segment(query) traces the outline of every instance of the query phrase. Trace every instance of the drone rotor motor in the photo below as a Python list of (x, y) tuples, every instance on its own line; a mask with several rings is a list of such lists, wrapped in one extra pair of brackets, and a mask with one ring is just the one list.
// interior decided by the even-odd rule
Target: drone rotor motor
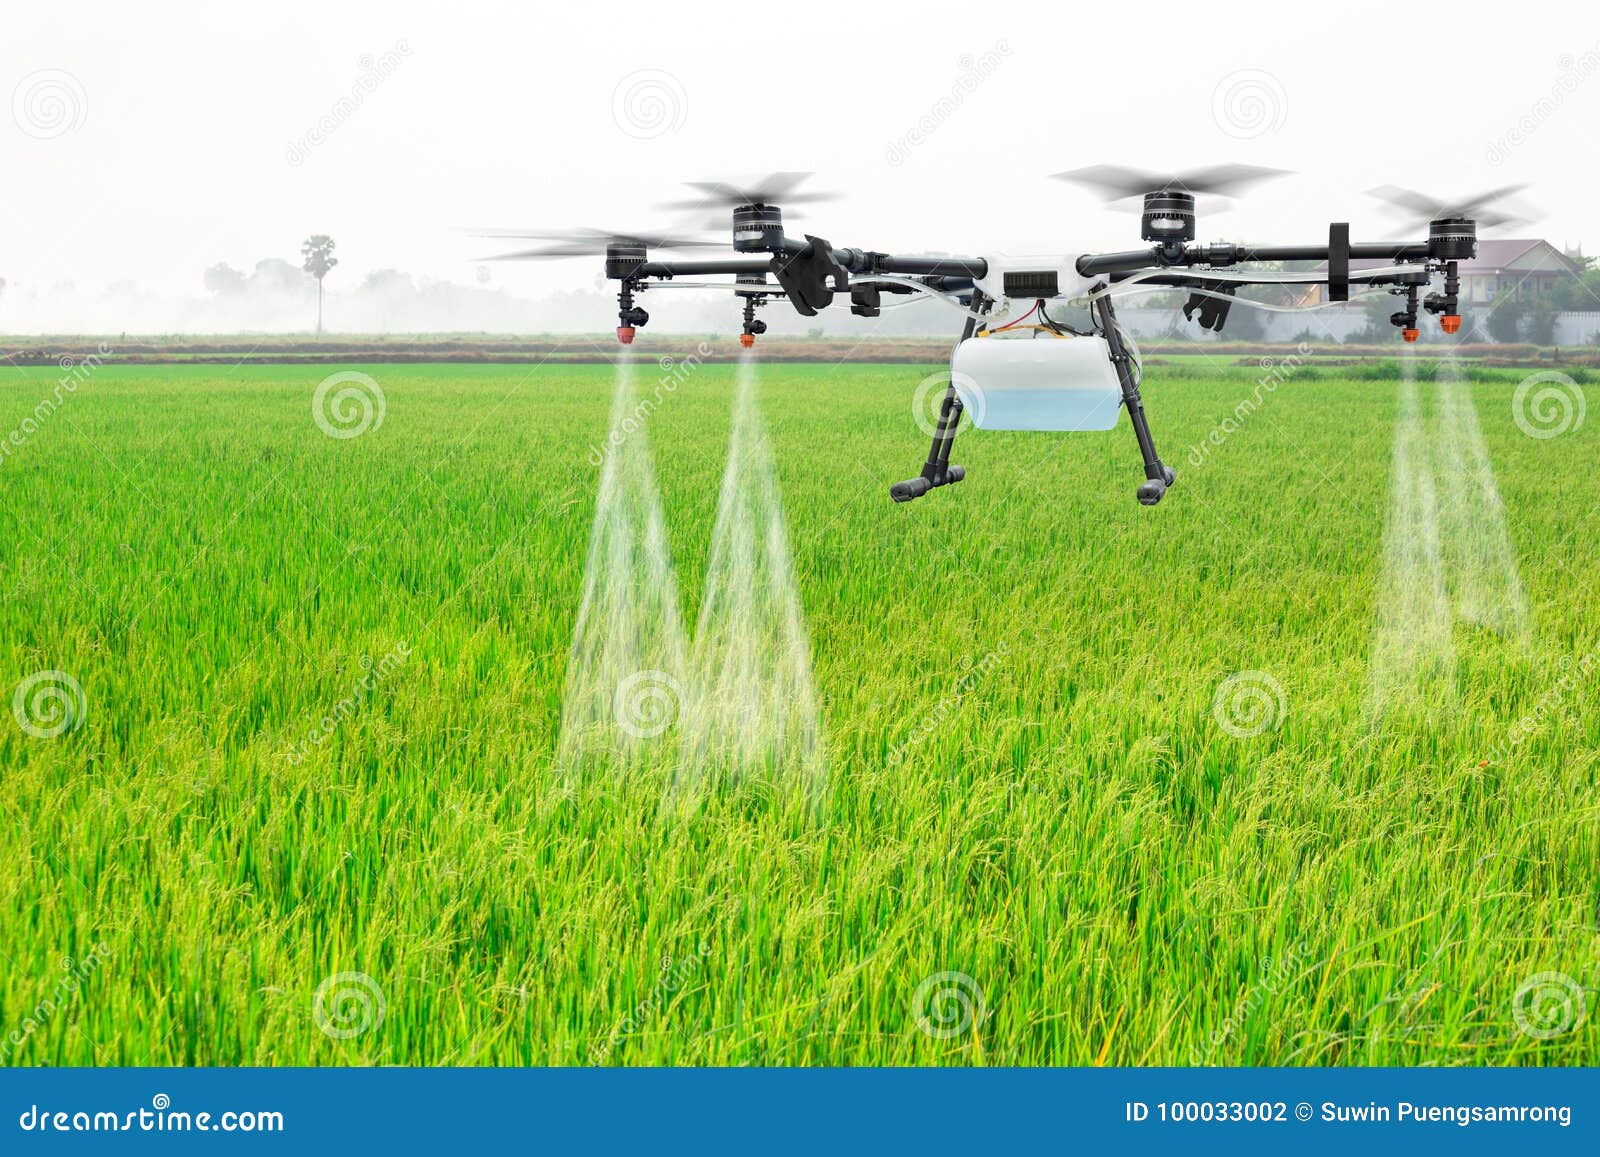
[(1458, 216), (1438, 218), (1429, 222), (1429, 256), (1436, 260), (1470, 260), (1476, 255), (1477, 247), (1476, 223), (1472, 219)]
[(779, 252), (783, 248), (784, 228), (781, 209), (777, 206), (764, 204), (748, 204), (734, 207), (732, 219), (732, 247), (736, 252), (745, 253)]
[(646, 248), (641, 244), (618, 243), (606, 245), (604, 271), (606, 279), (617, 280), (627, 280), (634, 277), (647, 258)]
[(1175, 242), (1185, 243), (1196, 239), (1195, 198), (1193, 194), (1175, 189), (1167, 189), (1144, 194), (1141, 221), (1141, 236), (1143, 240), (1166, 243)]

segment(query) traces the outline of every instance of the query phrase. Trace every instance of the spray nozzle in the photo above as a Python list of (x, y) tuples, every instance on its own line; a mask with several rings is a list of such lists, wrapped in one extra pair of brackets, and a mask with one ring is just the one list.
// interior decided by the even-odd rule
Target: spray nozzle
[(623, 345), (631, 344), (635, 337), (637, 328), (645, 326), (650, 321), (647, 311), (633, 303), (633, 285), (625, 280), (618, 292), (618, 314), (619, 322), (616, 332), (619, 340)]
[(1430, 293), (1423, 302), (1427, 312), (1440, 315), (1440, 327), (1447, 334), (1456, 334), (1462, 325), (1458, 310), (1460, 284), (1458, 263), (1454, 260), (1445, 263), (1443, 293)]
[[(1414, 283), (1403, 288), (1406, 301), (1405, 308), (1392, 314), (1390, 318), (1391, 324), (1402, 330), (1402, 337), (1407, 342), (1415, 342), (1420, 334), (1417, 328), (1418, 310), (1418, 288)], [(1402, 291), (1397, 289), (1393, 291), (1398, 293)]]
[(625, 345), (633, 342), (637, 329), (647, 324), (649, 316), (645, 310), (636, 306), (621, 309), (619, 313), (619, 325), (616, 331), (619, 341)]
[(744, 301), (742, 316), (743, 325), (739, 340), (742, 347), (748, 349), (753, 347), (755, 336), (763, 334), (767, 331), (766, 323), (756, 318), (755, 311), (761, 300), (757, 295), (747, 295)]

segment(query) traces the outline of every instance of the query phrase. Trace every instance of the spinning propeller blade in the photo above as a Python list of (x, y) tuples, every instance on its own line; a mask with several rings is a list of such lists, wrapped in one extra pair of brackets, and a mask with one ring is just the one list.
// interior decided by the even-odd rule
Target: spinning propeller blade
[(497, 255), (482, 260), (552, 259), (575, 256), (604, 255), (609, 247), (622, 245), (656, 249), (721, 247), (722, 242), (650, 232), (614, 232), (595, 229), (582, 228), (577, 230), (544, 232), (540, 231), (496, 230), (479, 232), (479, 236), (554, 242), (548, 245)]
[(715, 205), (738, 206), (750, 204), (775, 204), (785, 206), (808, 203), (821, 203), (839, 199), (839, 194), (824, 192), (795, 192), (796, 188), (814, 174), (807, 172), (775, 172), (755, 182), (738, 184), (717, 181), (703, 182), (686, 182), (690, 187), (700, 191), (700, 197), (664, 204), (663, 208), (686, 209), (702, 209)]
[(1054, 177), (1081, 185), (1099, 192), (1109, 203), (1150, 193), (1169, 191), (1206, 194), (1231, 195), (1261, 181), (1285, 175), (1289, 171), (1242, 164), (1223, 164), (1177, 173), (1154, 173), (1117, 165), (1097, 165), (1055, 174)]
[(1420, 226), (1441, 218), (1460, 217), (1472, 219), (1481, 227), (1528, 223), (1532, 218), (1525, 214), (1496, 204), (1514, 196), (1527, 187), (1519, 184), (1493, 189), (1468, 198), (1441, 200), (1419, 192), (1391, 185), (1381, 186), (1368, 190), (1368, 194), (1401, 210), (1411, 226)]

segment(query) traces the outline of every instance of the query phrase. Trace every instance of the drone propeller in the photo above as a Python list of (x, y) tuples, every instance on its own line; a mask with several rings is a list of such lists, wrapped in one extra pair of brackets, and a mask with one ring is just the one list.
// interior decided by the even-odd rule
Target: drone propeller
[(1471, 219), (1483, 227), (1524, 223), (1530, 220), (1527, 216), (1496, 205), (1527, 187), (1519, 184), (1501, 187), (1481, 193), (1473, 197), (1449, 201), (1441, 200), (1419, 192), (1391, 185), (1382, 186), (1368, 190), (1369, 194), (1399, 209), (1418, 226), (1437, 220), (1455, 217)]
[(1116, 165), (1097, 165), (1056, 174), (1052, 176), (1096, 190), (1111, 202), (1153, 193), (1168, 192), (1229, 195), (1264, 180), (1285, 175), (1288, 171), (1242, 164), (1221, 164), (1174, 174), (1159, 174)]
[(497, 255), (483, 260), (553, 259), (576, 256), (604, 255), (610, 248), (668, 249), (720, 247), (721, 242), (658, 233), (636, 232), (614, 232), (585, 228), (559, 232), (538, 232), (507, 230), (482, 231), (479, 236), (554, 242), (548, 245)]
[(703, 209), (712, 205), (741, 206), (745, 205), (780, 204), (785, 206), (806, 203), (820, 203), (839, 199), (839, 194), (823, 192), (796, 192), (797, 187), (813, 175), (808, 172), (777, 172), (750, 184), (734, 184), (726, 182), (686, 182), (689, 186), (702, 192), (698, 198), (668, 203), (661, 207), (675, 209)]
[[(688, 182), (689, 186), (702, 192), (697, 199), (667, 203), (663, 208), (706, 210), (716, 206), (731, 208), (732, 244), (735, 251), (741, 253), (783, 252), (785, 245), (782, 206), (838, 200), (838, 194), (822, 192), (796, 192), (797, 187), (813, 174), (803, 172), (777, 172), (752, 183), (736, 185), (728, 182)], [(707, 222), (706, 228), (714, 227), (715, 222)]]
[(1101, 165), (1055, 174), (1059, 178), (1097, 190), (1109, 203), (1142, 196), (1141, 238), (1167, 245), (1179, 245), (1194, 240), (1196, 233), (1196, 195), (1229, 195), (1264, 180), (1284, 175), (1287, 171), (1241, 164), (1223, 164), (1176, 174), (1157, 174), (1115, 165)]

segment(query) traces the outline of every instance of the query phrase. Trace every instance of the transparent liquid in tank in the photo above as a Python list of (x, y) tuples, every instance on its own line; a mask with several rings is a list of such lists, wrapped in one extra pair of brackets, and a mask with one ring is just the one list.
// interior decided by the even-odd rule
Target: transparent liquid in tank
[(968, 417), (980, 428), (1001, 430), (1072, 431), (1110, 430), (1117, 424), (1122, 402), (1121, 387), (1103, 337), (1007, 337), (972, 338), (960, 344), (952, 360), (952, 377)]

